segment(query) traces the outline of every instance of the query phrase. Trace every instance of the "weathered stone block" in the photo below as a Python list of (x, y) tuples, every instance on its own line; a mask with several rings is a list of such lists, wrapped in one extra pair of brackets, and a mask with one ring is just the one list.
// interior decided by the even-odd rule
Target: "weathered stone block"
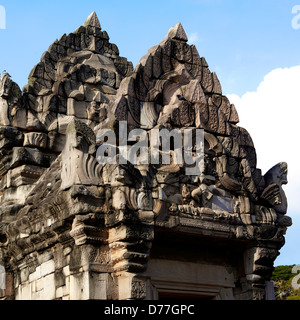
[(202, 79), (201, 83), (203, 88), (205, 92), (210, 93), (212, 92), (213, 88), (213, 82), (212, 75), (210, 71), (207, 67), (203, 67), (202, 72)]
[(216, 94), (222, 95), (222, 88), (219, 80), (215, 72), (212, 73), (213, 88), (213, 92)]
[(99, 274), (91, 272), (86, 271), (79, 274), (75, 274), (70, 276), (70, 300), (105, 300), (107, 297), (107, 292), (106, 285), (107, 279), (105, 274)]
[(30, 131), (41, 131), (43, 130), (43, 126), (41, 122), (39, 120), (36, 114), (33, 112), (29, 110), (28, 109), (27, 116), (26, 129)]
[(55, 264), (54, 260), (50, 260), (41, 264), (41, 276), (43, 277), (48, 275), (52, 273), (54, 273), (55, 269)]
[(20, 288), (18, 300), (30, 300), (32, 299), (31, 284), (29, 283), (28, 283), (21, 285)]
[(27, 165), (23, 165), (23, 166), (10, 170), (8, 172), (6, 176), (7, 177), (6, 186), (7, 188), (12, 187), (18, 187), (22, 185), (30, 185), (35, 183), (40, 176), (41, 176), (45, 169), (38, 166)]
[(54, 273), (48, 275), (43, 278), (43, 289), (42, 300), (54, 300), (56, 297), (55, 277)]
[(13, 150), (12, 158), (10, 163), (11, 167), (15, 167), (24, 164), (35, 165), (45, 167), (49, 167), (50, 164), (53, 159), (53, 157), (51, 154), (47, 154), (35, 148), (21, 147), (15, 147)]
[(51, 131), (48, 135), (48, 148), (52, 151), (57, 153), (62, 151), (64, 147), (66, 140), (66, 139), (65, 135), (63, 135), (55, 131)]
[(43, 133), (33, 132), (29, 132), (31, 133), (26, 133), (24, 136), (24, 142), (23, 146), (26, 147), (35, 147), (45, 149), (47, 146), (47, 138), (48, 138), (47, 134)]
[(23, 133), (17, 129), (13, 127), (5, 126), (1, 126), (0, 129), (0, 149), (3, 148), (10, 148), (14, 146), (18, 146), (22, 145), (24, 138)]
[(1, 194), (1, 199), (2, 203), (9, 202), (16, 202), (19, 204), (24, 204), (27, 198), (27, 197), (32, 190), (34, 186), (32, 185), (22, 185), (16, 188), (11, 187), (11, 188), (4, 190), (2, 196)]
[(70, 116), (74, 116), (78, 118), (85, 119), (89, 118), (87, 112), (89, 104), (85, 102), (81, 101), (77, 101), (74, 99), (70, 98), (68, 99), (67, 110), (67, 115)]
[[(37, 282), (35, 281), (41, 278), (41, 267), (39, 266), (37, 267), (35, 272), (30, 274), (29, 277), (29, 282)], [(38, 291), (37, 289), (36, 291)]]
[(25, 129), (27, 124), (27, 112), (25, 108), (18, 108), (15, 112), (14, 117), (13, 115), (12, 125), (16, 127), (16, 128)]

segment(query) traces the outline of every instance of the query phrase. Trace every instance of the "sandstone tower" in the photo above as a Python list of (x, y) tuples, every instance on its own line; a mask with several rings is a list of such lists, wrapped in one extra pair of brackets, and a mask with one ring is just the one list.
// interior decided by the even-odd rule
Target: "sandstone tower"
[[(287, 201), (281, 184), (287, 184), (287, 163), (279, 163), (264, 175), (256, 166), (256, 152), (250, 136), (246, 130), (238, 126), (239, 120), (235, 107), (222, 92), (220, 83), (215, 73), (211, 73), (205, 58), (200, 57), (195, 46), (189, 45), (183, 26), (179, 22), (156, 47), (151, 48), (134, 69), (131, 63), (119, 55), (117, 46), (109, 42), (109, 35), (102, 30), (96, 14), (92, 13), (84, 24), (73, 33), (64, 35), (53, 43), (30, 73), (28, 84), (21, 90), (7, 73), (3, 73), (0, 82), (0, 264), (5, 273), (5, 285), (0, 290), (0, 297), (4, 299), (66, 299), (157, 299), (164, 298), (235, 299), (268, 299), (267, 291), (274, 261), (284, 243), (284, 235), (292, 220), (287, 215)], [(101, 164), (97, 161), (96, 150), (104, 142), (95, 138), (99, 130), (114, 130), (119, 142), (118, 125), (126, 122), (128, 131), (141, 128), (150, 136), (151, 129), (190, 129), (193, 135), (197, 129), (204, 129), (204, 168), (200, 175), (185, 175), (186, 165), (173, 163), (174, 150), (170, 150), (172, 163)]]

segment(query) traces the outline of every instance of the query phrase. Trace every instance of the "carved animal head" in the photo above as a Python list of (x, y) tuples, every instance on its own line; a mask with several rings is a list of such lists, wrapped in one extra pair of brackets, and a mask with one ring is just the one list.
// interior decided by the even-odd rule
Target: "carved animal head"
[(264, 179), (265, 177), (266, 186), (267, 186), (271, 184), (275, 184), (280, 185), (289, 183), (288, 182), (287, 176), (288, 170), (288, 166), (286, 162), (280, 162), (272, 168), (265, 174)]

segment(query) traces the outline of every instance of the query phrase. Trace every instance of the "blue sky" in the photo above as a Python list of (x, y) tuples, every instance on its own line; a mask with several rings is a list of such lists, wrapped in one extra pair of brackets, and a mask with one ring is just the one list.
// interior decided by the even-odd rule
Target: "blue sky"
[(0, 63), (0, 69), (7, 69), (17, 82), (22, 86), (26, 84), (27, 77), (33, 65), (39, 61), (41, 55), (55, 39), (64, 33), (72, 32), (85, 21), (86, 17), (93, 11), (97, 12), (103, 29), (107, 31), (112, 41), (118, 45), (121, 54), (136, 64), (149, 48), (163, 39), (169, 28), (180, 21), (188, 35), (197, 33), (198, 39), (195, 43), (201, 56), (205, 56), (212, 70), (216, 71), (221, 81), (225, 93), (243, 94), (247, 91), (255, 89), (265, 74), (277, 67), (288, 67), (300, 64), (300, 52), (299, 32), (292, 29), (291, 24), (292, 17), (291, 10), (298, 1), (280, 0), (245, 0), (241, 1), (219, 0), (170, 0), (134, 1), (112, 0), (108, 1), (72, 0), (32, 1), (0, 0), (0, 4), (6, 8), (7, 18), (7, 30), (1, 30), (0, 37), (1, 42)]
[[(241, 1), (225, 0), (154, 0), (150, 1), (120, 0), (101, 1), (90, 0), (32, 1), (0, 0), (0, 4), (6, 8), (6, 30), (0, 30), (0, 71), (7, 70), (15, 81), (22, 87), (27, 83), (27, 78), (34, 65), (38, 63), (43, 52), (61, 35), (72, 32), (83, 23), (92, 11), (96, 11), (103, 29), (107, 31), (111, 41), (119, 47), (120, 55), (126, 57), (136, 65), (139, 60), (149, 49), (163, 39), (171, 26), (181, 22), (188, 36), (196, 46), (201, 56), (205, 57), (212, 71), (216, 71), (222, 85), (224, 94), (229, 96), (236, 106), (241, 118), (241, 125), (247, 129), (253, 137), (258, 153), (258, 164), (265, 172), (279, 161), (286, 161), (292, 164), (289, 176), (290, 182), (286, 189), (290, 205), (289, 215), (294, 219), (294, 225), (287, 231), (286, 244), (274, 264), (300, 264), (300, 215), (298, 201), (300, 171), (295, 160), (299, 154), (296, 137), (298, 136), (296, 119), (299, 114), (299, 102), (296, 83), (300, 84), (300, 71), (293, 67), (300, 66), (300, 30), (292, 29), (292, 8), (296, 5), (300, 4), (300, 0), (245, 0)], [(270, 99), (270, 95), (282, 97), (274, 100)], [(275, 90), (267, 90), (268, 85)], [(266, 146), (273, 147), (269, 151)]]

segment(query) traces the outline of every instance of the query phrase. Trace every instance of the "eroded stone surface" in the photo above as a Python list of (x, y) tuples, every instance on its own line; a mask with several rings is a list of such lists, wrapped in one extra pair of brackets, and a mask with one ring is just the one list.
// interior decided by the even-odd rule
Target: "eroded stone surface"
[[(161, 297), (188, 292), (194, 296), (221, 299), (265, 299), (265, 283), (270, 279), (274, 261), (284, 243), (284, 235), (292, 220), (286, 216), (287, 202), (282, 186), (287, 182), (287, 166), (284, 162), (276, 166), (263, 176), (256, 166), (256, 152), (249, 132), (238, 126), (239, 118), (235, 107), (222, 92), (221, 85), (215, 73), (211, 73), (205, 58), (201, 57), (194, 45), (190, 46), (185, 31), (180, 23), (170, 29), (166, 37), (143, 57), (134, 69), (126, 58), (120, 57), (117, 46), (109, 42), (108, 34), (102, 30), (95, 12), (73, 33), (64, 35), (53, 43), (30, 73), (28, 84), (22, 92), (5, 71), (0, 80), (0, 202), (0, 265), (6, 269), (6, 289), (0, 288), (0, 297), (6, 299), (157, 299)], [(117, 128), (122, 120), (127, 122), (127, 131), (142, 128), (149, 138), (153, 129), (191, 129), (194, 136), (197, 129), (203, 129), (205, 142), (204, 170), (200, 175), (188, 176), (185, 171), (187, 165), (174, 163), (175, 152), (171, 150), (171, 164), (141, 162), (137, 164), (98, 164), (96, 150), (105, 139), (96, 140), (96, 134), (102, 129), (115, 131), (118, 141), (126, 138), (119, 135)]]

